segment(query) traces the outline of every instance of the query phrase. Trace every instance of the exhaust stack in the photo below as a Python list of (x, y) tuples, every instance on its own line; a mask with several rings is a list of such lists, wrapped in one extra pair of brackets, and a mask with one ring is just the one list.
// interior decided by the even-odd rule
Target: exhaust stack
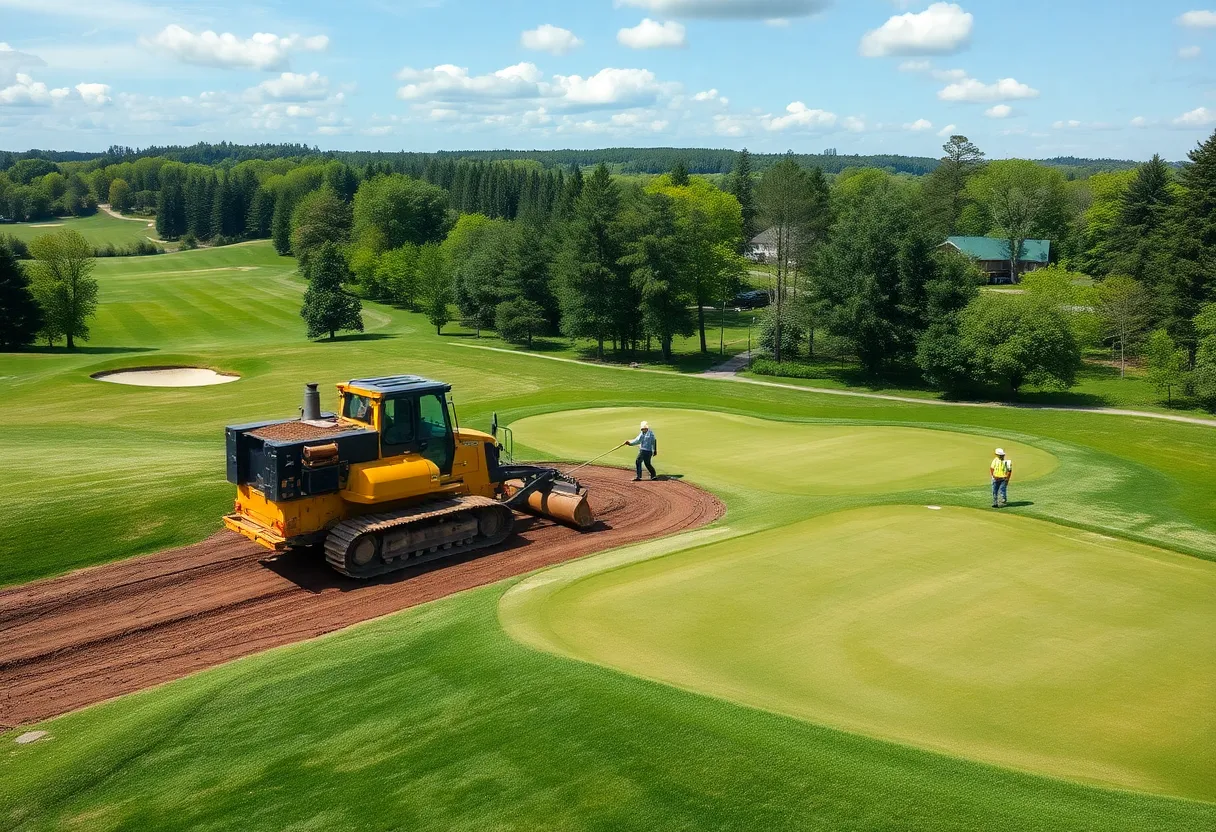
[(321, 420), (320, 396), (317, 383), (306, 383), (303, 400), (303, 405), (301, 409), (301, 420), (307, 422)]

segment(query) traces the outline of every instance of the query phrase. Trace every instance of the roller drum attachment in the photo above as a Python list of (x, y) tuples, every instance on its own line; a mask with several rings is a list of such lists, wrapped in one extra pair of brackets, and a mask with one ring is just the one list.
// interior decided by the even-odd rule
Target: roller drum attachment
[[(586, 489), (559, 480), (528, 493), (525, 504), (514, 507), (541, 517), (548, 518), (577, 529), (587, 529), (594, 525), (595, 519), (589, 503)], [(514, 479), (503, 483), (509, 497), (524, 489), (524, 480)]]

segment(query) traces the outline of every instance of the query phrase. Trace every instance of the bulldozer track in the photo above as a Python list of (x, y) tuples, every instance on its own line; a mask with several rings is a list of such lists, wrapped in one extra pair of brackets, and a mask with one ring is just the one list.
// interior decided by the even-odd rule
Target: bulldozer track
[[(324, 544), (326, 561), (337, 571), (350, 577), (359, 578), (374, 577), (446, 557), (451, 557), (500, 544), (511, 532), (511, 511), (499, 502), (481, 496), (464, 496), (432, 501), (425, 504), (396, 512), (365, 515), (340, 522), (330, 532)], [(446, 517), (461, 515), (470, 512), (489, 511), (506, 513), (501, 534), (478, 540), (468, 544), (447, 545), (429, 553), (401, 558), (395, 561), (375, 563), (361, 568), (350, 558), (355, 542), (367, 535), (379, 536), (385, 532)]]
[(526, 516), (515, 521), (517, 534), (499, 545), (400, 570), (369, 581), (355, 580), (336, 574), (319, 552), (294, 552), (268, 557), (264, 549), (226, 530), (198, 544), (83, 570), (57, 578), (0, 591), (0, 724), (22, 725), (180, 677), (238, 657), (321, 635), (366, 620), (587, 554), (704, 525), (720, 516), (724, 507), (711, 495), (678, 481), (631, 483), (632, 471), (594, 467), (582, 477), (599, 523), (585, 534), (546, 520)]

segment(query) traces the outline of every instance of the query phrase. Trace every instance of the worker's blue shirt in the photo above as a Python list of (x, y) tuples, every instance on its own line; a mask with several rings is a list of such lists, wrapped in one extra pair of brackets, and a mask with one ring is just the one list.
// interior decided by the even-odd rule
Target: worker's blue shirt
[(654, 452), (657, 450), (657, 442), (653, 430), (641, 431), (636, 438), (628, 443), (631, 446), (635, 446), (640, 445), (640, 450)]

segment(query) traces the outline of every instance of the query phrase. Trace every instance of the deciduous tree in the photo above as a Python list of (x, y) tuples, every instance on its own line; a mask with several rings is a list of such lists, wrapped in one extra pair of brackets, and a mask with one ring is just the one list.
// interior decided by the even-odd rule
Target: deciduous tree
[(44, 331), (52, 338), (65, 335), (68, 350), (75, 349), (75, 339), (89, 340), (89, 321), (96, 312), (98, 293), (98, 282), (91, 276), (95, 265), (92, 246), (75, 230), (63, 229), (55, 233), (38, 237), (30, 243), (30, 252), (34, 259), (32, 287), (44, 315)]
[(1099, 285), (1097, 311), (1108, 340), (1119, 349), (1121, 377), (1126, 376), (1126, 353), (1129, 348), (1135, 349), (1149, 322), (1149, 299), (1142, 285), (1133, 278), (1125, 276), (1110, 276)]
[(437, 334), (442, 334), (442, 327), (450, 321), (451, 283), (444, 253), (440, 246), (432, 243), (420, 246), (417, 269), (419, 298), (421, 306), (431, 324), (436, 327)]

